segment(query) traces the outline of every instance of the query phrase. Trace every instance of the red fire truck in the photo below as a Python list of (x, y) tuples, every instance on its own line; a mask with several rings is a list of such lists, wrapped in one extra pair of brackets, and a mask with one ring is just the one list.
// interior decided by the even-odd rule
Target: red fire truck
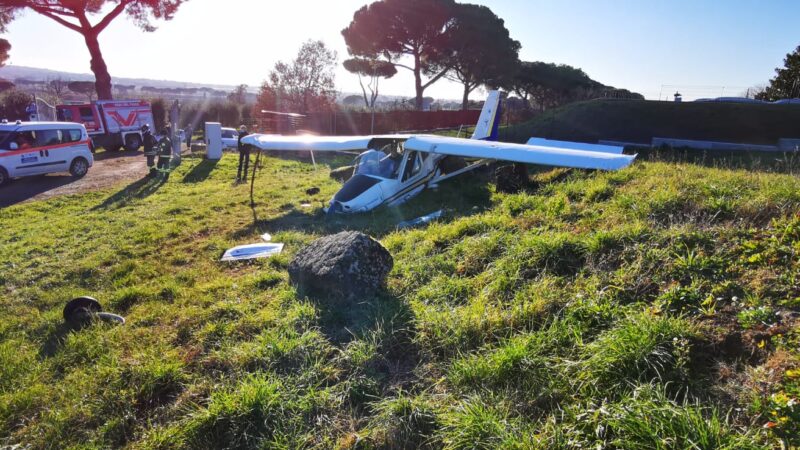
[(141, 127), (146, 124), (154, 131), (154, 123), (152, 109), (148, 102), (141, 100), (101, 100), (86, 104), (65, 104), (56, 106), (57, 121), (76, 122), (84, 125), (92, 141), (94, 147), (100, 146), (110, 151), (116, 151), (123, 147), (127, 150), (137, 150), (143, 143)]

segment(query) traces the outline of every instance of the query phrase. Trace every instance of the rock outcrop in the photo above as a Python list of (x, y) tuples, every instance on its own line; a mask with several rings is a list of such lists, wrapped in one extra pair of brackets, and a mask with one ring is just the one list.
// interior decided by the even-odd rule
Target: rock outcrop
[(380, 243), (363, 233), (350, 231), (327, 236), (317, 240), (299, 251), (290, 264), (288, 269), (291, 281), (303, 291), (313, 294), (346, 299), (372, 294), (384, 287), (386, 278), (393, 266), (393, 257)]

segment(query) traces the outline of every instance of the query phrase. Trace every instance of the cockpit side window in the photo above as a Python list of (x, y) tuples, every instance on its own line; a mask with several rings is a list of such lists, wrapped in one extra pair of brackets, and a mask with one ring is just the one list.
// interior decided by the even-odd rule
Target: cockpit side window
[(405, 181), (415, 176), (420, 173), (422, 166), (422, 160), (420, 156), (420, 153), (416, 151), (411, 151), (413, 152), (408, 152), (408, 156), (405, 167), (403, 176), (402, 181)]

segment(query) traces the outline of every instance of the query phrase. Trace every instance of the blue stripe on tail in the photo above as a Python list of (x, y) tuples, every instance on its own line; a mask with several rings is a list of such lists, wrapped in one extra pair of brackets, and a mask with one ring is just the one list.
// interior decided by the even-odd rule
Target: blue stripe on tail
[(492, 125), (491, 134), (484, 140), (491, 141), (497, 141), (499, 136), (499, 127), (501, 122), (502, 114), (502, 98), (498, 102), (496, 114), (494, 119), (494, 123)]

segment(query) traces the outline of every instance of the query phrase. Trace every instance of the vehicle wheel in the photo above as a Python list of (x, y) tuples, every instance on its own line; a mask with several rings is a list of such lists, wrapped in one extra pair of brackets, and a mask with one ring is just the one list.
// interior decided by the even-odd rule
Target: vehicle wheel
[(102, 308), (99, 302), (95, 299), (91, 297), (78, 297), (68, 302), (63, 309), (63, 317), (66, 322), (79, 322), (87, 320), (90, 315), (101, 312)]
[(88, 161), (82, 157), (78, 157), (72, 161), (69, 171), (72, 176), (76, 178), (80, 178), (86, 175), (88, 171), (89, 167)]
[(8, 173), (4, 168), (0, 167), (0, 186), (2, 186), (8, 183), (10, 178), (9, 177)]
[(142, 144), (142, 140), (140, 136), (135, 134), (131, 134), (125, 137), (125, 149), (129, 151), (134, 151), (140, 148)]

